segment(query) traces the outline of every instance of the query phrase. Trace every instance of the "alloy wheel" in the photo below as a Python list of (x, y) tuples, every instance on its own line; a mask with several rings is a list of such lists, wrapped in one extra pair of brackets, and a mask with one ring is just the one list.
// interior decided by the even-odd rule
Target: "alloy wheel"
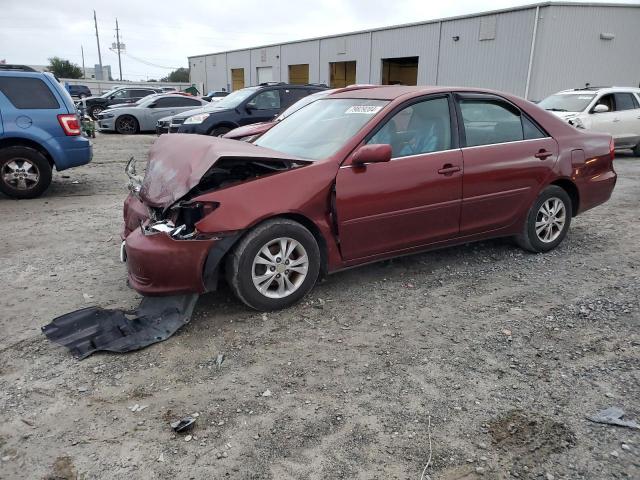
[(37, 166), (28, 159), (21, 158), (17, 158), (5, 164), (2, 170), (2, 178), (5, 183), (19, 190), (28, 190), (34, 187), (38, 182), (40, 178), (40, 173)]
[(126, 134), (132, 134), (136, 132), (136, 120), (132, 117), (125, 117), (118, 119), (118, 132)]
[(535, 228), (536, 234), (539, 240), (545, 243), (550, 243), (556, 240), (560, 235), (566, 223), (566, 209), (564, 204), (558, 197), (553, 197), (546, 200), (540, 207), (536, 216)]
[(295, 292), (304, 282), (309, 269), (309, 261), (307, 253), (302, 244), (293, 238), (281, 237), (269, 241), (260, 249), (253, 260), (252, 271), (252, 278), (255, 288), (263, 295), (270, 298), (284, 298)]

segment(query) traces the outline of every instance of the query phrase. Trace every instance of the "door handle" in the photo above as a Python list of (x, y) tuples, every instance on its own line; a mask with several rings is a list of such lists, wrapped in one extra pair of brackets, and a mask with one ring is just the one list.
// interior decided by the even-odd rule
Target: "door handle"
[(451, 164), (444, 164), (442, 168), (438, 170), (438, 174), (446, 175), (450, 175), (456, 172), (461, 171), (461, 167), (459, 166), (455, 166)]
[(546, 149), (540, 149), (538, 153), (534, 154), (534, 157), (540, 159), (540, 160), (544, 160), (549, 157), (553, 155), (553, 153), (545, 150)]

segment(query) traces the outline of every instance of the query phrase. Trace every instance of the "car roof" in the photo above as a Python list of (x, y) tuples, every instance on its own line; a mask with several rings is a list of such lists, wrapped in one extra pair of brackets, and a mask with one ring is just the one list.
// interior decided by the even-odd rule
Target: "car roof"
[(573, 89), (565, 90), (555, 93), (558, 94), (568, 95), (573, 94), (589, 94), (604, 93), (627, 92), (631, 92), (640, 93), (640, 88), (632, 87), (619, 87), (614, 86), (610, 87), (589, 87)]

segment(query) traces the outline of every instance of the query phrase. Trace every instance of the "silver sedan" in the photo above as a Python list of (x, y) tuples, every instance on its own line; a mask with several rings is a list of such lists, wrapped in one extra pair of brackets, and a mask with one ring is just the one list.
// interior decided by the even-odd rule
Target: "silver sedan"
[(158, 120), (163, 117), (170, 116), (209, 104), (208, 102), (198, 98), (177, 94), (159, 94), (149, 96), (130, 106), (121, 106), (105, 110), (97, 116), (98, 130), (103, 131), (115, 131), (122, 134), (133, 134), (146, 131), (154, 131)]

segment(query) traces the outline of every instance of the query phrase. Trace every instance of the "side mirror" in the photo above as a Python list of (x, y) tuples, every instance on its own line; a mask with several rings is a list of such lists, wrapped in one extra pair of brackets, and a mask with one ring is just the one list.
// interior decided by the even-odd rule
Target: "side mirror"
[(149, 103), (148, 108), (154, 108), (158, 105), (156, 104), (158, 103), (154, 102), (150, 104)]
[(257, 105), (253, 102), (248, 102), (245, 107), (248, 112), (255, 110), (257, 110)]
[(603, 104), (598, 104), (593, 108), (593, 112), (596, 113), (602, 113), (607, 112), (609, 111), (609, 107)]
[(352, 164), (355, 165), (361, 166), (368, 163), (376, 163), (387, 162), (391, 160), (392, 152), (391, 144), (371, 144), (369, 145), (363, 145), (357, 149), (352, 158)]

